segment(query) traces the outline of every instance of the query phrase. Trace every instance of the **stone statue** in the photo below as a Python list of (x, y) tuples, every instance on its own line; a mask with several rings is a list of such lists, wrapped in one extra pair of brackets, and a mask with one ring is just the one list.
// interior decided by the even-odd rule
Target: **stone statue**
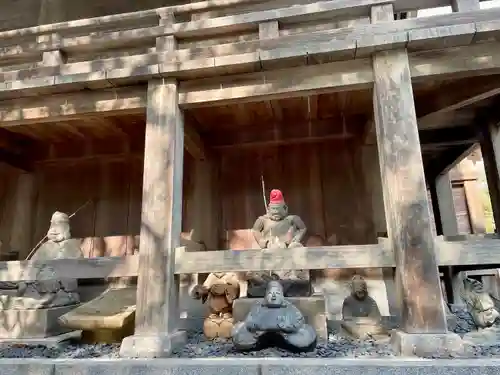
[(270, 281), (267, 286), (265, 297), (263, 300), (255, 302), (244, 321), (235, 324), (232, 333), (232, 339), (236, 349), (244, 351), (253, 350), (259, 350), (266, 347), (273, 346), (277, 346), (292, 351), (307, 351), (312, 350), (316, 347), (317, 337), (315, 330), (309, 325), (305, 323), (304, 317), (297, 307), (292, 304), (284, 298), (283, 288), (280, 282), (276, 281)]
[(206, 337), (212, 339), (216, 337), (223, 337), (230, 338), (233, 326), (232, 305), (234, 300), (239, 297), (240, 288), (237, 274), (229, 272), (225, 273), (220, 273), (211, 273), (202, 285), (195, 285), (190, 294), (193, 298), (202, 300), (202, 303), (208, 303), (209, 313), (208, 317), (205, 319), (203, 329)]
[(464, 287), (462, 297), (478, 329), (482, 329), (491, 327), (497, 323), (500, 316), (497, 305), (498, 301), (485, 290), (481, 282), (470, 278), (464, 278), (463, 283)]
[[(252, 229), (253, 236), (261, 249), (281, 249), (303, 247), (302, 242), (306, 233), (307, 229), (304, 223), (300, 217), (296, 215), (289, 215), (287, 206), (280, 190), (273, 189), (270, 194), (270, 200), (267, 209), (267, 213), (256, 220)], [(265, 292), (267, 283), (272, 280), (281, 280), (287, 297), (304, 296), (310, 296), (312, 293), (312, 289), (309, 275), (309, 271), (299, 270), (291, 270), (287, 271), (279, 270), (271, 272), (257, 272), (247, 273), (248, 289), (247, 293), (249, 297), (263, 297)]]
[(351, 336), (358, 339), (376, 338), (387, 337), (388, 333), (381, 323), (381, 313), (375, 300), (368, 295), (368, 291), (367, 284), (363, 277), (358, 275), (354, 275), (351, 282), (351, 294), (344, 299), (342, 307), (342, 316), (343, 320), (341, 324), (342, 328)]
[[(0, 283), (0, 289), (4, 291), (15, 291), (15, 293), (4, 293), (0, 297), (3, 309), (34, 309), (63, 306), (79, 303), (80, 300), (77, 291), (77, 280), (73, 279), (67, 280), (63, 280), (57, 279), (57, 275), (51, 267), (42, 265), (44, 261), (59, 259), (74, 258), (79, 258), (83, 257), (78, 240), (71, 239), (69, 217), (65, 213), (55, 212), (52, 217), (49, 229), (47, 235), (47, 241), (36, 251), (31, 259), (39, 264), (39, 276), (45, 280), (36, 281)], [(52, 275), (55, 279), (49, 279)]]

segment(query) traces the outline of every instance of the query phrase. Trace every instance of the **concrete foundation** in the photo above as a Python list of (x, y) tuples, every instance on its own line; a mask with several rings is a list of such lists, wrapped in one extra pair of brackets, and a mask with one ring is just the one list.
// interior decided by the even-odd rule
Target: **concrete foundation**
[(121, 373), (129, 375), (162, 375), (166, 374), (187, 375), (308, 375), (332, 375), (347, 374), (351, 375), (382, 374), (394, 375), (398, 374), (413, 375), (473, 375), (498, 374), (500, 370), (500, 360), (487, 359), (467, 360), (416, 360), (394, 359), (306, 359), (268, 358), (264, 360), (260, 358), (228, 358), (224, 359), (187, 359), (109, 360), (82, 359), (74, 360), (30, 360), (0, 359), (0, 373), (12, 375), (37, 375), (112, 374)]

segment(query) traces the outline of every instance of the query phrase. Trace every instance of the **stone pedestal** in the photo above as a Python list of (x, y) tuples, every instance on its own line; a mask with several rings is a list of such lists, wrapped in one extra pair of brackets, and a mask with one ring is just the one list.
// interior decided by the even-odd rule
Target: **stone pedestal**
[(110, 343), (119, 342), (125, 337), (134, 334), (134, 325), (136, 306), (136, 287), (129, 287), (127, 288), (109, 289), (94, 299), (65, 314), (59, 318), (61, 326), (83, 331), (82, 336), (83, 341), (93, 343)]
[(441, 356), (449, 354), (456, 355), (460, 355), (464, 353), (464, 342), (458, 334), (452, 333), (414, 333), (412, 334), (403, 332), (398, 330), (394, 330), (391, 335), (391, 344), (395, 352), (403, 356), (417, 356), (422, 357)]
[[(312, 326), (315, 330), (320, 340), (328, 340), (327, 325), (325, 307), (325, 299), (321, 296), (315, 296), (311, 297), (291, 297), (286, 299), (296, 306), (304, 316), (306, 323)], [(255, 302), (259, 301), (259, 299), (251, 298), (239, 298), (233, 302), (233, 313), (234, 323), (239, 322), (244, 320)]]
[(155, 358), (168, 357), (174, 349), (183, 346), (187, 340), (187, 336), (185, 331), (178, 331), (162, 336), (157, 335), (145, 336), (147, 335), (142, 336), (136, 335), (125, 338), (122, 342), (120, 350), (120, 356), (132, 358), (136, 357), (143, 358)]
[(71, 329), (61, 327), (58, 322), (59, 317), (78, 306), (79, 305), (70, 305), (61, 307), (37, 309), (28, 309), (6, 310), (0, 311), (0, 339), (24, 339), (43, 338), (63, 334), (71, 331)]

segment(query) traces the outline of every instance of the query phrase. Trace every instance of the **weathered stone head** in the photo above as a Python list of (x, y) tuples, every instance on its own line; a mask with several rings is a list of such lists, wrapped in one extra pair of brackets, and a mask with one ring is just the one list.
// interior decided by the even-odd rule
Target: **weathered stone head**
[(367, 284), (363, 277), (359, 275), (354, 275), (351, 282), (351, 292), (352, 296), (358, 300), (364, 300), (368, 295), (368, 291)]
[(277, 189), (273, 189), (270, 194), (270, 199), (267, 210), (267, 214), (270, 219), (275, 221), (279, 221), (284, 219), (288, 214), (288, 207), (285, 202), (283, 195), (281, 191)]
[(71, 235), (69, 222), (69, 218), (67, 214), (60, 212), (55, 212), (52, 216), (49, 229), (47, 233), (47, 240), (55, 242), (61, 242), (70, 239)]
[(486, 292), (485, 291), (482, 283), (477, 280), (470, 278), (464, 278), (463, 281), (464, 288), (466, 292), (482, 293)]
[(270, 281), (267, 286), (264, 302), (267, 307), (279, 307), (283, 306), (285, 300), (284, 297), (284, 293), (283, 288), (280, 282), (276, 281)]

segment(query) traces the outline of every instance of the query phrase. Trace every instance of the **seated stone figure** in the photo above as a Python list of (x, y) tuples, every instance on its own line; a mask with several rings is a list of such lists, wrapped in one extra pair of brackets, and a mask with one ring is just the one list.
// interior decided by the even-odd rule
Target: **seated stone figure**
[(484, 288), (481, 282), (470, 278), (466, 278), (462, 281), (464, 287), (462, 297), (478, 329), (489, 328), (498, 323), (500, 315), (498, 311), (498, 301), (491, 296)]
[(232, 306), (234, 300), (239, 297), (239, 280), (237, 274), (229, 272), (227, 273), (222, 272), (220, 273), (211, 273), (202, 285), (195, 285), (190, 294), (193, 298), (202, 300), (202, 303), (208, 303), (209, 314), (204, 323), (203, 330), (206, 337), (212, 339), (216, 337), (223, 337), (230, 338), (233, 326)]
[[(296, 215), (289, 215), (287, 206), (280, 190), (272, 189), (270, 196), (270, 201), (265, 215), (259, 217), (255, 222), (252, 231), (255, 240), (261, 249), (281, 249), (303, 247), (302, 242), (307, 230), (306, 226), (300, 217)], [(248, 289), (247, 293), (249, 297), (263, 297), (265, 292), (267, 283), (272, 280), (281, 280), (285, 292), (285, 296), (289, 297), (310, 296), (312, 293), (309, 271), (301, 270), (277, 270), (270, 272), (255, 272), (247, 273)]]
[[(53, 276), (53, 279), (37, 281), (0, 283), (0, 299), (3, 309), (34, 309), (64, 306), (75, 304), (80, 301), (77, 291), (77, 280), (59, 280), (53, 268), (46, 266), (40, 266), (39, 275), (46, 279)], [(47, 241), (36, 251), (31, 259), (41, 264), (45, 261), (58, 259), (75, 258), (79, 258), (83, 257), (78, 240), (71, 239), (69, 219), (66, 214), (59, 212), (55, 212), (52, 217), (49, 229), (47, 235)]]
[(244, 321), (235, 324), (232, 333), (232, 338), (235, 348), (242, 351), (257, 350), (272, 346), (277, 346), (292, 351), (308, 351), (315, 348), (317, 340), (316, 332), (311, 326), (305, 323), (304, 315), (296, 307), (284, 298), (283, 288), (280, 282), (274, 281), (268, 282), (265, 298), (261, 301), (256, 301)]
[(343, 320), (341, 324), (342, 328), (351, 336), (358, 339), (376, 338), (387, 337), (388, 333), (381, 323), (381, 313), (375, 300), (368, 295), (367, 283), (361, 276), (357, 275), (352, 277), (351, 288), (351, 294), (343, 300), (342, 315)]

